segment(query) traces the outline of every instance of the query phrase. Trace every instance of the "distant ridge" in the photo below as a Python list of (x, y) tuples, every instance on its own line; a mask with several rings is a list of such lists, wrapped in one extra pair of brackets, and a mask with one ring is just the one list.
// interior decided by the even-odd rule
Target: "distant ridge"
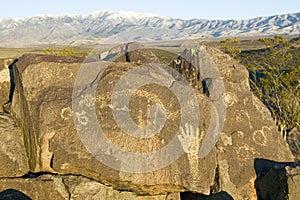
[(69, 45), (96, 44), (105, 41), (108, 43), (131, 41), (151, 41), (164, 40), (187, 39), (230, 37), (283, 35), (300, 35), (300, 13), (277, 15), (266, 17), (260, 17), (247, 20), (218, 20), (196, 19), (186, 20), (160, 16), (153, 14), (143, 14), (127, 12), (116, 12), (103, 10), (89, 15), (78, 15), (68, 14), (55, 16), (45, 15), (25, 18), (11, 19), (4, 19), (0, 20), (0, 46), (5, 47), (27, 47), (39, 45)]

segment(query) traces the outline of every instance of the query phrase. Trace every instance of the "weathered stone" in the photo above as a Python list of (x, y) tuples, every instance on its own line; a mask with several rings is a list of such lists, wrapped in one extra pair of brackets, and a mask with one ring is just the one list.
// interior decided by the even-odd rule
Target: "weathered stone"
[(21, 133), (20, 127), (17, 126), (11, 117), (8, 114), (0, 112), (0, 139), (1, 137), (0, 144), (0, 178), (7, 177), (19, 177), (27, 174), (29, 170), (26, 152), (24, 145), (23, 137)]
[(221, 191), (223, 192), (220, 192), (210, 195), (197, 194), (189, 192), (185, 192), (180, 194), (180, 199), (183, 200), (233, 200), (233, 199), (227, 192)]
[[(186, 188), (193, 191), (208, 194), (213, 183), (216, 166), (215, 154), (213, 150), (205, 159), (198, 160), (197, 147), (201, 140), (200, 133), (194, 144), (194, 152), (186, 154), (170, 165), (157, 171), (145, 173), (128, 173), (108, 167), (95, 158), (84, 146), (74, 126), (72, 106), (72, 92), (75, 77), (80, 66), (77, 62), (69, 63), (65, 58), (33, 55), (26, 55), (21, 58), (15, 67), (16, 88), (13, 105), (13, 111), (14, 115), (20, 123), (24, 131), (27, 151), (31, 171), (36, 172), (44, 171), (62, 174), (79, 174), (110, 185), (119, 190), (130, 190), (138, 194), (150, 194), (155, 195), (186, 190)], [(127, 137), (117, 126), (111, 111), (111, 95), (113, 87), (123, 72), (138, 66), (132, 64), (99, 62), (101, 63), (88, 63), (82, 65), (95, 67), (112, 64), (104, 74), (97, 88), (97, 95), (96, 100), (98, 119), (108, 137), (122, 148), (132, 151), (143, 152), (158, 149), (168, 143), (178, 130), (179, 108), (175, 98), (170, 92), (166, 93), (163, 87), (150, 87), (142, 88), (134, 97), (132, 109), (132, 117), (139, 123), (146, 123), (147, 112), (139, 114), (140, 109), (147, 105), (144, 94), (153, 102), (161, 103), (168, 109), (170, 121), (162, 133), (141, 142), (133, 137)], [(202, 95), (198, 95), (201, 113), (209, 113), (209, 101)], [(204, 134), (209, 119), (203, 119), (199, 128), (201, 134)], [(97, 72), (91, 74), (97, 76)]]
[(79, 200), (83, 199), (98, 200), (98, 199), (113, 200), (117, 199), (128, 200), (180, 200), (179, 195), (179, 193), (172, 193), (164, 195), (150, 196), (144, 195), (146, 196), (137, 196), (135, 193), (127, 191), (118, 191), (113, 189), (112, 187), (106, 186), (98, 182), (83, 177), (77, 176), (67, 176), (65, 177), (64, 178), (64, 182), (68, 188), (70, 193), (70, 200)]
[(299, 192), (300, 178), (300, 166), (290, 166), (289, 167), (290, 163), (278, 163), (273, 167), (265, 174), (259, 177), (256, 181), (256, 185), (259, 199), (266, 200), (270, 199), (275, 200), (280, 200), (284, 199), (295, 200), (299, 199), (300, 191)]
[(13, 60), (14, 59), (0, 59), (0, 111), (2, 111), (2, 105), (4, 105), (4, 103), (8, 101), (9, 97), (10, 85), (10, 76), (8, 67)]
[[(253, 164), (256, 158), (263, 158), (278, 161), (292, 161), (293, 158), (285, 142), (280, 136), (272, 119), (267, 109), (250, 91), (247, 70), (228, 56), (213, 48), (202, 48), (191, 52), (199, 55), (194, 56), (202, 78), (209, 78), (213, 84), (209, 87), (210, 97), (196, 91), (199, 104), (200, 122), (198, 127), (180, 126), (181, 109), (188, 105), (181, 105), (176, 97), (170, 90), (176, 84), (182, 84), (164, 70), (156, 71), (154, 66), (149, 64), (137, 65), (133, 63), (112, 63), (104, 62), (80, 64), (79, 59), (46, 56), (28, 55), (21, 58), (15, 67), (16, 89), (12, 107), (14, 115), (21, 124), (26, 140), (27, 153), (29, 157), (30, 169), (35, 172), (43, 171), (64, 174), (73, 174), (85, 176), (111, 186), (118, 190), (129, 190), (139, 195), (162, 195), (172, 192), (190, 191), (207, 195), (225, 191), (236, 200), (243, 199), (256, 199), (256, 193), (254, 183), (256, 176)], [(127, 152), (142, 153), (156, 151), (167, 145), (175, 138), (176, 150), (180, 149), (186, 153), (169, 165), (157, 170), (143, 173), (133, 173), (125, 170), (131, 168), (136, 171), (161, 164), (150, 159), (148, 163), (140, 162), (145, 166), (132, 164), (126, 162), (128, 154), (124, 154), (124, 158), (117, 157), (119, 151), (107, 148), (109, 142), (102, 144), (100, 140), (95, 139), (98, 133), (94, 127), (90, 126), (90, 120), (94, 116), (91, 110), (95, 106), (97, 121), (106, 136), (114, 145)], [(152, 137), (139, 138), (126, 134), (116, 122), (114, 112), (119, 111), (129, 111), (130, 115), (125, 121), (130, 117), (135, 124), (142, 126), (149, 124), (149, 113), (155, 104), (163, 105), (166, 112), (166, 120), (164, 126)], [(120, 79), (130, 72), (133, 78), (124, 81), (135, 83), (140, 80), (147, 81), (149, 77), (163, 80), (168, 86), (162, 86), (158, 84), (149, 84), (138, 88), (130, 98), (129, 106), (121, 107), (111, 102), (114, 95), (120, 97), (131, 90), (116, 91)], [(221, 112), (218, 108), (223, 109), (221, 97), (224, 97), (227, 111), (224, 126), (219, 125), (216, 129), (221, 128), (222, 132), (215, 148), (213, 142), (209, 144), (205, 143), (206, 139), (214, 141), (218, 139), (218, 135), (206, 133), (211, 124), (216, 123), (215, 112)], [(87, 78), (92, 78), (88, 85), (78, 85), (83, 89), (75, 95), (79, 105), (89, 110), (89, 112), (72, 107), (72, 95), (75, 77), (80, 67), (86, 69), (95, 69), (84, 74), (82, 82)], [(99, 69), (109, 66), (102, 75), (96, 89), (95, 96), (81, 96), (91, 90), (100, 78)], [(182, 140), (195, 133), (195, 139), (189, 148), (183, 145)], [(213, 71), (203, 71), (205, 66), (217, 65), (220, 77)], [(224, 82), (225, 92), (220, 93), (216, 92), (219, 82)], [(203, 147), (213, 150), (200, 154)], [(83, 130), (89, 135), (81, 135), (79, 130)], [(161, 111), (156, 110), (157, 117), (161, 117)], [(104, 165), (106, 161), (111, 162), (109, 166)], [(162, 118), (155, 118), (159, 124)], [(178, 130), (182, 135), (175, 136)], [(94, 151), (103, 148), (107, 151)], [(213, 110), (212, 103), (218, 109)], [(197, 127), (199, 131), (191, 133)], [(171, 157), (162, 157), (167, 161)], [(133, 69), (143, 70), (142, 72)]]
[(128, 200), (137, 198), (135, 197), (137, 196), (133, 194), (135, 193), (125, 191), (123, 192), (117, 191), (110, 187), (104, 185), (100, 183), (83, 177), (75, 176), (67, 176), (64, 178), (64, 182), (67, 186), (69, 190), (70, 194), (70, 200), (93, 199), (107, 199), (105, 200), (121, 199)]
[(300, 130), (296, 129), (298, 128), (294, 128), (288, 133), (287, 138), (287, 143), (288, 143), (290, 148), (292, 152), (295, 157), (295, 160), (299, 162), (300, 162)]
[(102, 59), (106, 61), (121, 62), (131, 62), (140, 64), (151, 63), (159, 63), (159, 60), (153, 52), (145, 47), (145, 46), (139, 43), (135, 42), (131, 42), (126, 44), (117, 46), (106, 52), (102, 53)]
[(19, 192), (21, 195), (22, 193), (28, 197), (33, 200), (47, 199), (68, 200), (69, 194), (61, 178), (53, 176), (47, 175), (45, 175), (34, 179), (32, 178), (24, 178), (4, 179), (0, 179), (0, 193), (4, 191), (10, 190), (10, 193), (14, 192), (12, 191)]
[(227, 107), (226, 118), (222, 133), (217, 146), (218, 151), (217, 155), (219, 175), (219, 189), (228, 192), (235, 199), (256, 199), (254, 183), (256, 176), (254, 169), (254, 161), (257, 157), (282, 162), (293, 161), (293, 157), (286, 143), (280, 135), (274, 122), (271, 117), (270, 113), (266, 107), (251, 93), (248, 81), (248, 73), (246, 69), (227, 55), (223, 54), (218, 50), (213, 48), (208, 48), (207, 51), (219, 68), (220, 72), (224, 78), (224, 84), (226, 89), (225, 100)]
[(285, 169), (286, 169), (286, 174), (288, 178), (287, 180), (288, 190), (288, 194), (289, 200), (295, 200), (299, 199), (300, 195), (300, 188), (299, 190), (300, 182), (300, 162), (298, 167), (291, 167), (287, 166)]

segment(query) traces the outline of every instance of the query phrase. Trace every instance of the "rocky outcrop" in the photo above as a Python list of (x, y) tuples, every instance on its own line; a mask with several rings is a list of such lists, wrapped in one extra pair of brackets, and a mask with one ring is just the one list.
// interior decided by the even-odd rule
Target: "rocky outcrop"
[(157, 57), (152, 51), (141, 44), (136, 42), (133, 42), (121, 45), (120, 45), (113, 48), (108, 51), (104, 52), (100, 55), (100, 58), (106, 61), (119, 62), (132, 62), (140, 64), (151, 63), (159, 63), (159, 59)]
[[(200, 72), (199, 81), (207, 80), (208, 96), (190, 86), (167, 66), (163, 67), (152, 62), (148, 64), (98, 61), (92, 62), (70, 57), (55, 57), (39, 55), (24, 55), (15, 66), (14, 70), (16, 87), (12, 105), (12, 113), (22, 129), (31, 172), (57, 174), (62, 176), (79, 175), (87, 178), (66, 177), (63, 182), (67, 185), (68, 191), (72, 191), (74, 200), (84, 187), (97, 188), (89, 193), (93, 196), (102, 195), (101, 188), (106, 188), (108, 194), (115, 195), (118, 191), (131, 191), (133, 194), (123, 193), (124, 197), (144, 195), (141, 199), (148, 195), (154, 196), (158, 199), (167, 197), (169, 193), (189, 192), (207, 195), (222, 192), (235, 199), (256, 199), (255, 180), (257, 176), (254, 166), (255, 159), (261, 158), (283, 162), (293, 161), (293, 157), (287, 145), (278, 132), (266, 107), (250, 92), (247, 70), (231, 58), (216, 49), (208, 47), (202, 47), (186, 53), (186, 59)], [(109, 189), (102, 185), (109, 185), (114, 189)], [(146, 154), (150, 152), (159, 152), (159, 154)], [(206, 67), (215, 67), (213, 71)]]
[[(69, 195), (65, 186), (63, 182), (62, 178), (57, 177), (49, 175), (45, 175), (37, 178), (26, 178), (4, 179), (0, 179), (0, 191), (4, 191), (13, 189), (15, 191), (22, 193), (28, 197), (33, 200), (47, 199), (51, 199), (64, 200), (68, 199)], [(20, 198), (23, 199), (25, 198)]]
[(171, 193), (163, 195), (149, 196), (137, 196), (135, 193), (127, 191), (119, 191), (115, 190), (111, 187), (106, 186), (100, 183), (84, 177), (76, 176), (66, 176), (62, 179), (69, 190), (70, 194), (70, 200), (94, 199), (96, 200), (98, 199), (113, 200), (117, 199), (128, 200), (180, 200), (180, 198), (179, 193)]
[(29, 169), (28, 165), (28, 161), (24, 145), (23, 136), (20, 129), (9, 115), (4, 113), (0, 113), (0, 139), (1, 137), (0, 144), (0, 179), (3, 178), (16, 177), (20, 177), (28, 173)]
[[(85, 116), (81, 117), (82, 111), (76, 113), (72, 108), (72, 95), (75, 78), (81, 63), (69, 63), (62, 61), (63, 57), (56, 60), (45, 62), (45, 60), (56, 59), (52, 57), (32, 55), (26, 55), (21, 58), (15, 67), (16, 87), (13, 105), (14, 116), (19, 120), (24, 131), (27, 150), (29, 157), (30, 171), (35, 172), (47, 172), (63, 174), (79, 174), (112, 186), (120, 190), (131, 190), (139, 194), (149, 194), (154, 195), (166, 193), (170, 191), (184, 191), (186, 187), (194, 191), (208, 194), (213, 183), (216, 168), (215, 151), (205, 158), (205, 162), (189, 163), (189, 157), (185, 156), (179, 158), (179, 160), (164, 168), (148, 173), (128, 173), (106, 166), (88, 151), (76, 129), (72, 115), (76, 115), (85, 121)], [(161, 148), (164, 144), (171, 140), (179, 127), (173, 125), (179, 118), (179, 106), (174, 97), (170, 93), (164, 94), (165, 90), (159, 87), (145, 88), (138, 93), (134, 101), (137, 105), (133, 107), (133, 117), (139, 123), (145, 123), (145, 113), (139, 114), (142, 107), (146, 104), (145, 97), (153, 98), (154, 102), (159, 101), (170, 110), (171, 121), (161, 134), (150, 140), (146, 140), (141, 143), (133, 137), (127, 137), (118, 128), (111, 113), (111, 95), (114, 86), (122, 74), (121, 72), (137, 66), (132, 64), (112, 63), (106, 71), (97, 88), (97, 112), (102, 128), (115, 143), (130, 151), (147, 151)], [(200, 108), (202, 113), (208, 113), (209, 103), (202, 95), (198, 97), (203, 100)], [(80, 67), (91, 67), (104, 66), (106, 62), (84, 64)], [(91, 97), (87, 97), (81, 102), (85, 105), (93, 105), (88, 102)], [(159, 76), (152, 69), (146, 76)], [(205, 121), (204, 119), (200, 131), (205, 132)], [(205, 170), (205, 174), (200, 175), (200, 169)], [(98, 75), (93, 71), (90, 75), (94, 77)], [(171, 100), (175, 104), (170, 104)]]
[(10, 88), (10, 77), (9, 68), (8, 70), (9, 65), (13, 62), (13, 59), (0, 59), (0, 106), (0, 111), (2, 111), (2, 105), (4, 105), (4, 103), (8, 101)]
[(300, 130), (299, 130), (300, 128), (294, 127), (296, 128), (294, 128), (288, 133), (287, 137), (287, 141), (292, 152), (295, 157), (296, 161), (300, 162)]
[(259, 175), (257, 179), (255, 184), (258, 192), (258, 199), (265, 200), (271, 199), (274, 200), (279, 200), (284, 199), (295, 200), (299, 199), (300, 171), (300, 163), (278, 163), (267, 161), (263, 162), (268, 162), (273, 166), (267, 172)]

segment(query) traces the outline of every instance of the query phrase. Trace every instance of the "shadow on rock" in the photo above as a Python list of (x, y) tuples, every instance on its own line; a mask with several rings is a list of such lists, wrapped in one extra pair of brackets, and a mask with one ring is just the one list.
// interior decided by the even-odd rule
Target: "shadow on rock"
[(226, 192), (222, 191), (220, 192), (215, 194), (209, 195), (200, 194), (189, 192), (182, 192), (180, 195), (180, 199), (183, 200), (233, 200), (233, 197)]
[(6, 190), (1, 192), (0, 195), (0, 200), (30, 200), (32, 199), (23, 193), (19, 191), (12, 189), (8, 189)]
[(9, 69), (10, 81), (10, 88), (9, 99), (3, 106), (3, 111), (7, 113), (10, 113), (10, 109), (11, 103), (12, 102), (15, 88), (15, 82), (14, 73), (13, 69), (15, 65), (18, 61), (20, 59), (15, 59), (12, 64), (9, 65)]
[(296, 162), (277, 162), (270, 160), (258, 158), (254, 162), (254, 166), (257, 177), (255, 181), (255, 186), (257, 194), (258, 200), (274, 200), (293, 199), (292, 196), (295, 196), (295, 200), (298, 193), (297, 185), (300, 185), (300, 163)]

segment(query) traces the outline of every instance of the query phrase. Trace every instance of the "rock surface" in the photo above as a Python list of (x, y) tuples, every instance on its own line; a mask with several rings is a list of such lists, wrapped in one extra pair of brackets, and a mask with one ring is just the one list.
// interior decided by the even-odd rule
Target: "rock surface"
[[(82, 143), (74, 125), (72, 107), (72, 92), (75, 77), (81, 63), (69, 63), (58, 58), (45, 56), (28, 55), (21, 58), (15, 67), (16, 85), (13, 106), (14, 115), (20, 122), (24, 130), (31, 171), (36, 172), (44, 171), (62, 174), (79, 174), (110, 185), (120, 190), (130, 189), (138, 194), (160, 194), (172, 191), (183, 191), (185, 187), (197, 192), (208, 194), (213, 183), (216, 166), (215, 153), (214, 151), (201, 162), (196, 160), (189, 164), (191, 157), (183, 156), (166, 168), (147, 173), (128, 173), (113, 169), (104, 165), (93, 156)], [(178, 128), (169, 122), (163, 133), (150, 140), (140, 142), (132, 137), (128, 137), (118, 130), (111, 112), (111, 92), (122, 72), (134, 67), (136, 65), (120, 63), (113, 63), (109, 67), (97, 88), (97, 98), (96, 102), (98, 117), (104, 131), (115, 143), (126, 149), (133, 151), (148, 151), (152, 149), (157, 149), (163, 146), (164, 141), (168, 142), (172, 137), (172, 133), (176, 132)], [(169, 104), (171, 100), (176, 103), (176, 99), (169, 93), (163, 96), (163, 88), (157, 87), (153, 88), (144, 88), (136, 97), (135, 103), (145, 107), (144, 95), (153, 96), (154, 101), (160, 101), (169, 109), (171, 120), (175, 121), (179, 119), (178, 103), (173, 105)], [(136, 116), (132, 116), (141, 123), (145, 123), (145, 113), (139, 114), (140, 106), (135, 106), (132, 111)], [(203, 113), (208, 113), (209, 103), (202, 95), (198, 97), (203, 100), (200, 108)], [(199, 129), (205, 132), (205, 119)], [(95, 63), (89, 63), (83, 65), (94, 67)], [(200, 174), (200, 169), (205, 170), (205, 174)], [(103, 65), (108, 63), (101, 62), (97, 64)], [(84, 105), (89, 105), (89, 102), (83, 102)], [(91, 75), (96, 76), (94, 70)], [(162, 94), (162, 98), (157, 96)]]
[(108, 187), (100, 183), (87, 178), (82, 177), (78, 176), (67, 176), (63, 178), (64, 182), (68, 188), (70, 193), (70, 200), (78, 200), (87, 199), (96, 200), (98, 199), (113, 200), (117, 199), (128, 200), (180, 200), (179, 193), (172, 193), (164, 195), (150, 196), (137, 196), (135, 193), (127, 191), (119, 191), (115, 190), (111, 187)]
[(23, 176), (28, 173), (29, 169), (27, 156), (26, 154), (26, 150), (24, 146), (23, 136), (20, 129), (13, 120), (11, 116), (0, 111), (0, 139), (1, 137), (0, 144), (0, 178), (17, 177)]
[(10, 84), (10, 76), (8, 67), (13, 60), (14, 59), (0, 59), (0, 106), (0, 111), (2, 111), (2, 105), (6, 102), (7, 102), (9, 98)]
[(284, 199), (295, 200), (299, 199), (300, 193), (299, 189), (300, 181), (300, 164), (297, 166), (288, 166), (292, 163), (282, 163), (281, 166), (277, 164), (273, 167), (265, 174), (258, 178), (256, 182), (256, 186), (258, 190), (258, 195), (259, 199), (266, 200), (270, 199), (275, 200), (280, 200)]
[(289, 133), (287, 137), (287, 141), (292, 152), (295, 157), (295, 160), (299, 162), (300, 162), (300, 130), (296, 128), (292, 129)]
[[(30, 171), (35, 172), (47, 172), (52, 173), (81, 175), (108, 185), (119, 190), (129, 190), (138, 195), (164, 195), (170, 192), (177, 192), (190, 191), (207, 195), (224, 191), (235, 199), (256, 199), (256, 193), (254, 183), (256, 176), (254, 168), (254, 159), (263, 158), (278, 161), (293, 161), (293, 157), (287, 145), (278, 132), (266, 107), (250, 92), (247, 70), (228, 56), (213, 48), (203, 47), (190, 53), (197, 54), (190, 62), (195, 62), (194, 66), (198, 66), (202, 79), (210, 79), (210, 97), (196, 90), (196, 97), (199, 104), (200, 122), (198, 127), (181, 126), (180, 122), (182, 111), (189, 103), (181, 105), (177, 97), (170, 90), (177, 84), (183, 84), (178, 79), (174, 80), (174, 76), (166, 73), (169, 69), (157, 71), (157, 66), (148, 64), (93, 62), (82, 64), (80, 59), (34, 55), (24, 55), (14, 68), (16, 85), (12, 109), (14, 116), (21, 126), (25, 137), (25, 144), (29, 158)], [(161, 164), (152, 160), (139, 166), (126, 164), (127, 154), (123, 158), (117, 157), (118, 153), (111, 147), (111, 152), (97, 151), (101, 146), (100, 140), (95, 140), (97, 133), (90, 124), (94, 113), (72, 107), (72, 95), (75, 78), (80, 69), (94, 69), (85, 73), (77, 86), (82, 89), (76, 94), (75, 102), (89, 111), (95, 107), (97, 120), (106, 136), (115, 145), (128, 152), (143, 153), (161, 149), (175, 139), (176, 147), (173, 151), (183, 151), (182, 156), (160, 169), (143, 173), (132, 173), (127, 171), (130, 167), (134, 170), (143, 170)], [(158, 103), (164, 106), (166, 113), (166, 122), (161, 130), (152, 137), (139, 138), (127, 135), (115, 121), (114, 112), (124, 113), (129, 110), (133, 122), (141, 126), (149, 124), (149, 112), (151, 117), (151, 109)], [(149, 77), (162, 81), (168, 85), (151, 84), (140, 87), (130, 98), (129, 107), (120, 107), (120, 102), (116, 104), (112, 103), (113, 96), (121, 98), (132, 90), (115, 90), (123, 84), (118, 85), (118, 81), (129, 71), (134, 79), (125, 79), (125, 83), (134, 83), (140, 80), (147, 82)], [(223, 127), (219, 125), (216, 129), (221, 129), (221, 137), (206, 132), (213, 124), (221, 121), (215, 118), (216, 111), (212, 108), (222, 108), (223, 103), (221, 97), (225, 99), (226, 115)], [(200, 159), (201, 148), (205, 147), (210, 148), (211, 143), (205, 143), (207, 139), (218, 143)], [(158, 125), (164, 121), (160, 111), (157, 107), (153, 117)], [(216, 65), (219, 75), (203, 70), (206, 66)], [(191, 135), (195, 136), (190, 147), (184, 145), (182, 141)], [(82, 95), (91, 89), (96, 88), (96, 97)], [(217, 87), (221, 81), (226, 91), (217, 94)], [(80, 135), (79, 130), (85, 130), (89, 135)], [(104, 165), (105, 162), (110, 162), (114, 168)], [(98, 72), (105, 67), (107, 67), (102, 75)], [(88, 85), (82, 84), (91, 78)], [(77, 185), (71, 187), (76, 192)], [(172, 159), (166, 155), (165, 160)]]
[(46, 175), (35, 179), (31, 178), (23, 179), (24, 178), (6, 179), (0, 179), (0, 192), (11, 189), (18, 191), (24, 194), (33, 200), (52, 199), (63, 200), (67, 200), (69, 195), (65, 186), (61, 178), (55, 177), (50, 175)]
[(135, 42), (130, 42), (132, 43), (129, 43), (117, 46), (108, 51), (101, 54), (100, 56), (103, 60), (107, 61), (118, 62), (132, 62), (141, 64), (148, 63), (159, 63), (159, 60), (155, 54), (149, 49), (145, 48), (145, 46), (139, 43)]

